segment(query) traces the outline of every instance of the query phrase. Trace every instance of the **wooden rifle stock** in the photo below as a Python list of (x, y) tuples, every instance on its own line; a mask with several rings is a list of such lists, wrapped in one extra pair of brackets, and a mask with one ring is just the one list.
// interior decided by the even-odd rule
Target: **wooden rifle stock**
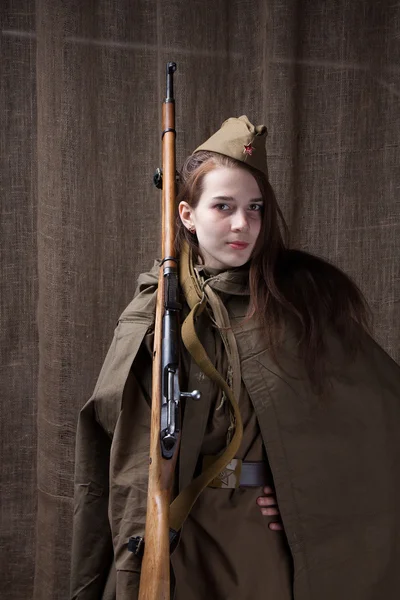
[(178, 272), (174, 248), (175, 230), (176, 161), (175, 156), (175, 107), (173, 95), (173, 74), (176, 68), (175, 63), (167, 63), (167, 97), (163, 104), (162, 166), (162, 263), (159, 276), (156, 311), (153, 359), (149, 477), (144, 551), (140, 579), (139, 600), (170, 600), (170, 556), (169, 509), (180, 438), (179, 400), (180, 396), (178, 374), (179, 352), (179, 309)]

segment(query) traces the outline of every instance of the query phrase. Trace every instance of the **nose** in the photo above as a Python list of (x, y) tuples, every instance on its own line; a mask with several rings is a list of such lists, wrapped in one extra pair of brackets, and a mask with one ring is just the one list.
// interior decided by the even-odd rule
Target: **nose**
[(249, 225), (247, 216), (245, 212), (240, 210), (237, 210), (232, 216), (232, 220), (231, 227), (232, 231), (246, 231), (249, 229)]

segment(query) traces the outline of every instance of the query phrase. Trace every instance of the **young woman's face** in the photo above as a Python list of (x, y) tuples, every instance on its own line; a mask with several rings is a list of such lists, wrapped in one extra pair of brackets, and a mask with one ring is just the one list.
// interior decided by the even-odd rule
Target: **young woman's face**
[(179, 213), (184, 225), (189, 229), (195, 229), (200, 249), (205, 261), (205, 265), (212, 268), (229, 268), (243, 266), (249, 259), (261, 228), (263, 200), (256, 180), (249, 172), (239, 168), (218, 167), (206, 174), (203, 180), (203, 191), (195, 209), (191, 208), (186, 202), (181, 202), (179, 206)]

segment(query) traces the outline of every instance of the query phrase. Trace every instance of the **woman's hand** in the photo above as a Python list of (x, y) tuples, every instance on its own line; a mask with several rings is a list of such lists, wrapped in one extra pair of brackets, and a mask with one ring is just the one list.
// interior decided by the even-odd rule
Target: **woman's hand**
[[(257, 504), (261, 507), (261, 511), (262, 515), (267, 516), (280, 516), (279, 509), (277, 505), (276, 495), (272, 487), (264, 487), (263, 489), (264, 495), (257, 498)], [(275, 531), (279, 531), (283, 530), (283, 525), (280, 517), (278, 520), (269, 524), (269, 528)]]

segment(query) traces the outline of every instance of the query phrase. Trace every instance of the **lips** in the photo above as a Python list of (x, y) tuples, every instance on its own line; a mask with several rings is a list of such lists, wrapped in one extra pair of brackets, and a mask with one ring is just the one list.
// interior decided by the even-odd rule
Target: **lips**
[(234, 241), (236, 242), (228, 242), (228, 244), (231, 248), (241, 250), (246, 249), (249, 245), (249, 243), (238, 241)]

